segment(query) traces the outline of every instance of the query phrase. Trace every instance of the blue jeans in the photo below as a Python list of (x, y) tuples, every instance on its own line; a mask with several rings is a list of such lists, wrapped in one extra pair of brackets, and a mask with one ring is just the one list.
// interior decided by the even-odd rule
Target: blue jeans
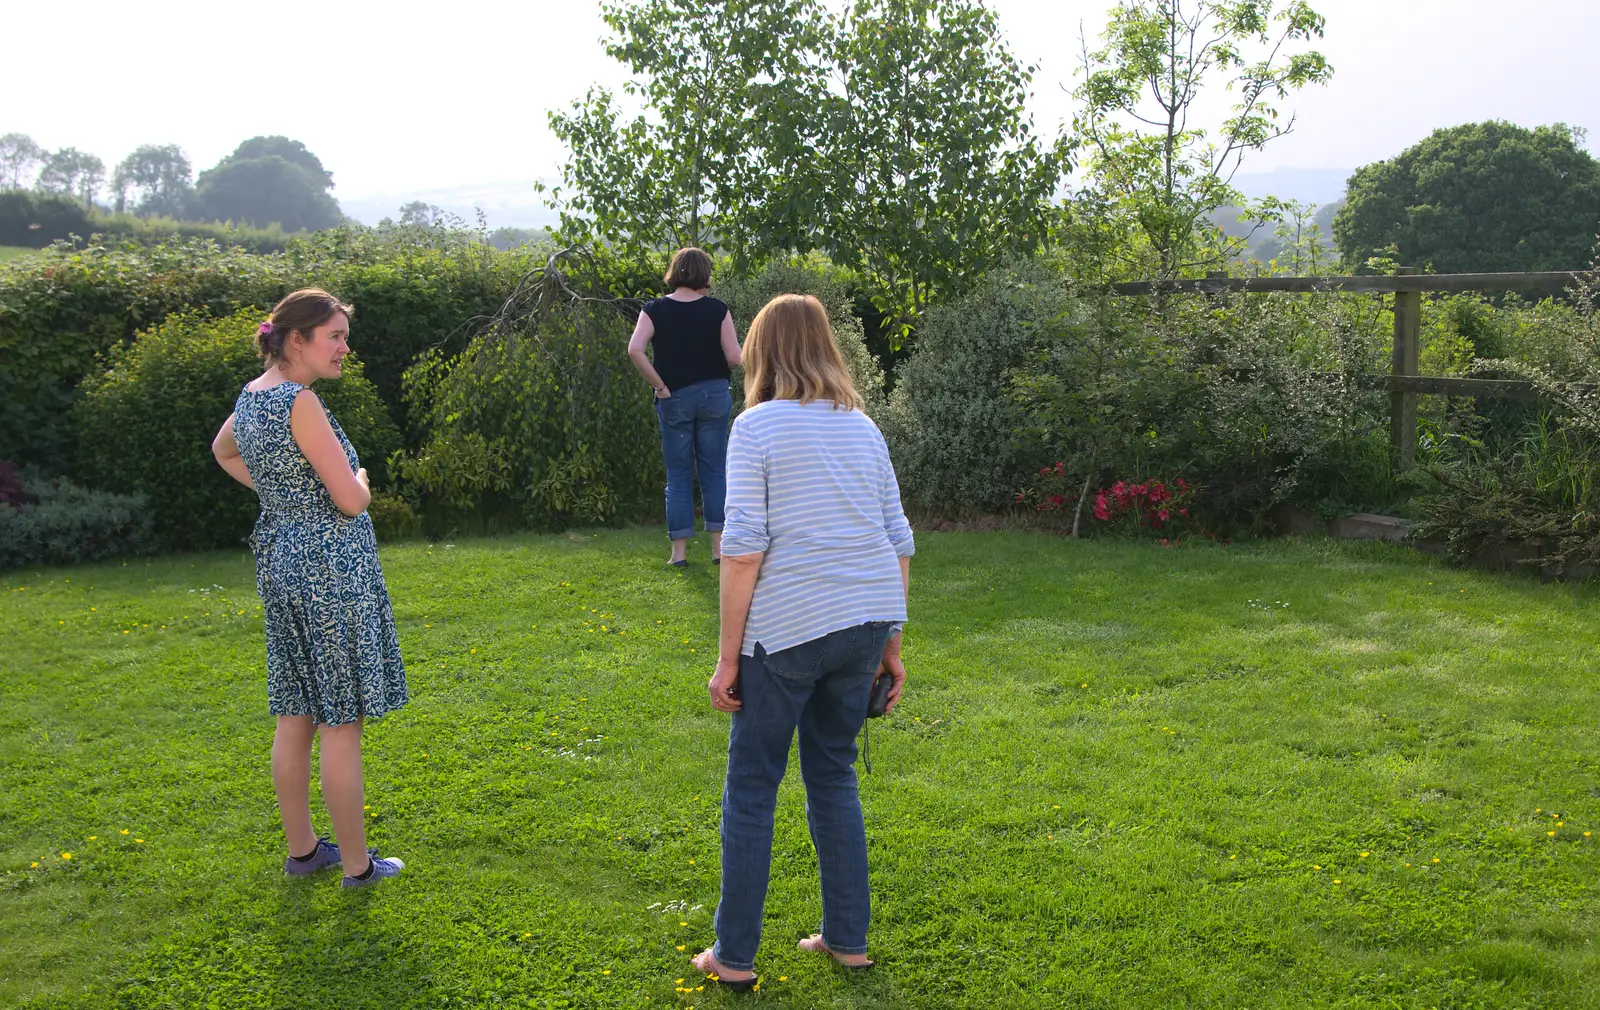
[(726, 492), (726, 451), (732, 402), (728, 382), (717, 378), (674, 389), (668, 398), (655, 400), (667, 477), (665, 493), (666, 518), (669, 539), (688, 539), (694, 532), (693, 481), (698, 469), (706, 531), (723, 530)]
[(730, 969), (751, 970), (760, 940), (764, 903), (769, 879), (774, 817), (778, 788), (786, 770), (790, 744), (798, 726), (800, 766), (807, 797), (807, 819), (818, 859), (823, 911), (821, 932), (827, 946), (839, 953), (865, 953), (870, 910), (866, 839), (854, 765), (857, 754), (856, 738), (866, 718), (871, 686), (890, 632), (888, 622), (873, 622), (845, 629), (771, 655), (758, 646), (754, 657), (741, 657), (739, 686), (742, 708), (732, 716), (728, 769), (722, 804), (722, 886), (715, 922), (717, 960)]

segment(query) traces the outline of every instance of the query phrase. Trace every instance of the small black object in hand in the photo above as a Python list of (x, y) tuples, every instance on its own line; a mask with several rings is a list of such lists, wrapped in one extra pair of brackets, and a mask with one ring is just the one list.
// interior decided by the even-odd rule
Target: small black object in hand
[(886, 672), (877, 675), (872, 686), (867, 714), (867, 718), (875, 718), (885, 716), (894, 682), (893, 677)]

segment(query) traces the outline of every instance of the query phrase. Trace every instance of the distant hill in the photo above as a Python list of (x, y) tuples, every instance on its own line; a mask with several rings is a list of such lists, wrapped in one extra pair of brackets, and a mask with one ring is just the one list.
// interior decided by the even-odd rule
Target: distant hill
[(1233, 178), (1233, 185), (1247, 197), (1253, 199), (1269, 196), (1305, 203), (1324, 205), (1343, 199), (1348, 178), (1353, 174), (1354, 169), (1319, 169), (1282, 168), (1266, 172), (1240, 173)]
[(534, 190), (535, 179), (495, 183), (476, 184), (391, 194), (383, 193), (353, 198), (341, 192), (340, 205), (346, 215), (368, 225), (377, 225), (384, 217), (399, 218), (399, 208), (414, 201), (421, 201), (461, 218), (469, 224), (475, 224), (478, 209), (483, 209), (489, 229), (512, 228), (533, 229), (553, 226), (558, 223), (558, 215), (546, 205)]

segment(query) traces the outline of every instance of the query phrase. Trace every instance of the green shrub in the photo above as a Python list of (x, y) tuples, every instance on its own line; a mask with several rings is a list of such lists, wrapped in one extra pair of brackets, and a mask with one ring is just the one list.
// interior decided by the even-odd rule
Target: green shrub
[(411, 503), (401, 496), (381, 490), (374, 490), (367, 511), (374, 525), (378, 539), (385, 541), (406, 539), (418, 536), (422, 533), (421, 519)]
[(158, 545), (152, 533), (148, 500), (142, 495), (86, 490), (60, 478), (41, 482), (30, 481), (29, 492), (34, 501), (18, 506), (0, 505), (0, 569), (50, 564), (77, 564), (115, 557), (153, 553)]
[(1011, 396), (1011, 374), (1034, 358), (1043, 340), (1042, 332), (1075, 304), (1065, 281), (1045, 264), (1030, 260), (990, 274), (963, 299), (930, 309), (922, 320), (911, 357), (900, 365), (894, 390), (881, 420), (906, 503), (920, 509), (946, 511), (994, 510), (1007, 507), (1045, 455), (1040, 446), (1019, 439), (1016, 433), (1028, 424), (1028, 414)]
[(281, 258), (259, 256), (196, 239), (155, 245), (93, 244), (79, 249), (62, 243), (31, 257), (0, 266), (0, 457), (58, 469), (75, 454), (67, 418), (79, 384), (101, 356), (177, 311), (194, 310), (225, 316), (244, 306), (268, 307), (293, 287), (287, 265)]
[[(881, 419), (887, 405), (882, 367), (866, 345), (861, 320), (854, 315), (844, 277), (818, 253), (803, 258), (773, 262), (755, 277), (718, 279), (711, 293), (727, 303), (742, 341), (758, 311), (775, 296), (787, 293), (809, 294), (818, 298), (826, 308), (838, 344), (858, 390), (866, 402), (866, 412), (875, 419)], [(733, 379), (735, 411), (743, 408), (743, 369), (736, 369)]]
[(640, 381), (624, 351), (631, 325), (626, 315), (611, 306), (563, 302), (507, 317), (504, 323), (474, 338), (460, 355), (427, 354), (406, 374), (407, 396), (413, 419), (421, 418), (428, 438), (419, 456), (398, 460), (398, 468), (417, 492), (425, 492), (423, 516), (432, 529), (441, 522), (439, 509), (453, 507), (461, 521), (475, 529), (527, 525), (549, 528), (604, 518), (613, 511), (637, 511), (658, 495), (664, 476), (649, 389)]
[[(216, 431), (229, 414), (243, 385), (262, 372), (252, 341), (261, 316), (257, 310), (247, 309), (217, 320), (196, 312), (176, 314), (108, 355), (103, 369), (87, 377), (71, 417), (79, 452), (78, 469), (95, 486), (141, 492), (152, 502), (156, 532), (164, 544), (172, 547), (195, 548), (237, 544), (247, 535), (258, 510), (257, 496), (239, 485), (216, 465), (209, 447)], [(364, 379), (358, 359), (346, 357), (343, 378), (315, 387), (354, 444), (376, 487), (385, 484), (385, 458), (399, 447), (399, 435), (371, 384)]]

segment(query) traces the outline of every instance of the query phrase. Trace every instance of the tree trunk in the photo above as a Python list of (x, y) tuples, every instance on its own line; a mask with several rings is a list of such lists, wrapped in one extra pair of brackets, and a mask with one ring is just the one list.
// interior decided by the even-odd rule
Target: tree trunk
[(1077, 540), (1080, 535), (1080, 525), (1082, 509), (1091, 483), (1094, 471), (1094, 456), (1092, 454), (1082, 490), (1076, 506), (1070, 537)]

